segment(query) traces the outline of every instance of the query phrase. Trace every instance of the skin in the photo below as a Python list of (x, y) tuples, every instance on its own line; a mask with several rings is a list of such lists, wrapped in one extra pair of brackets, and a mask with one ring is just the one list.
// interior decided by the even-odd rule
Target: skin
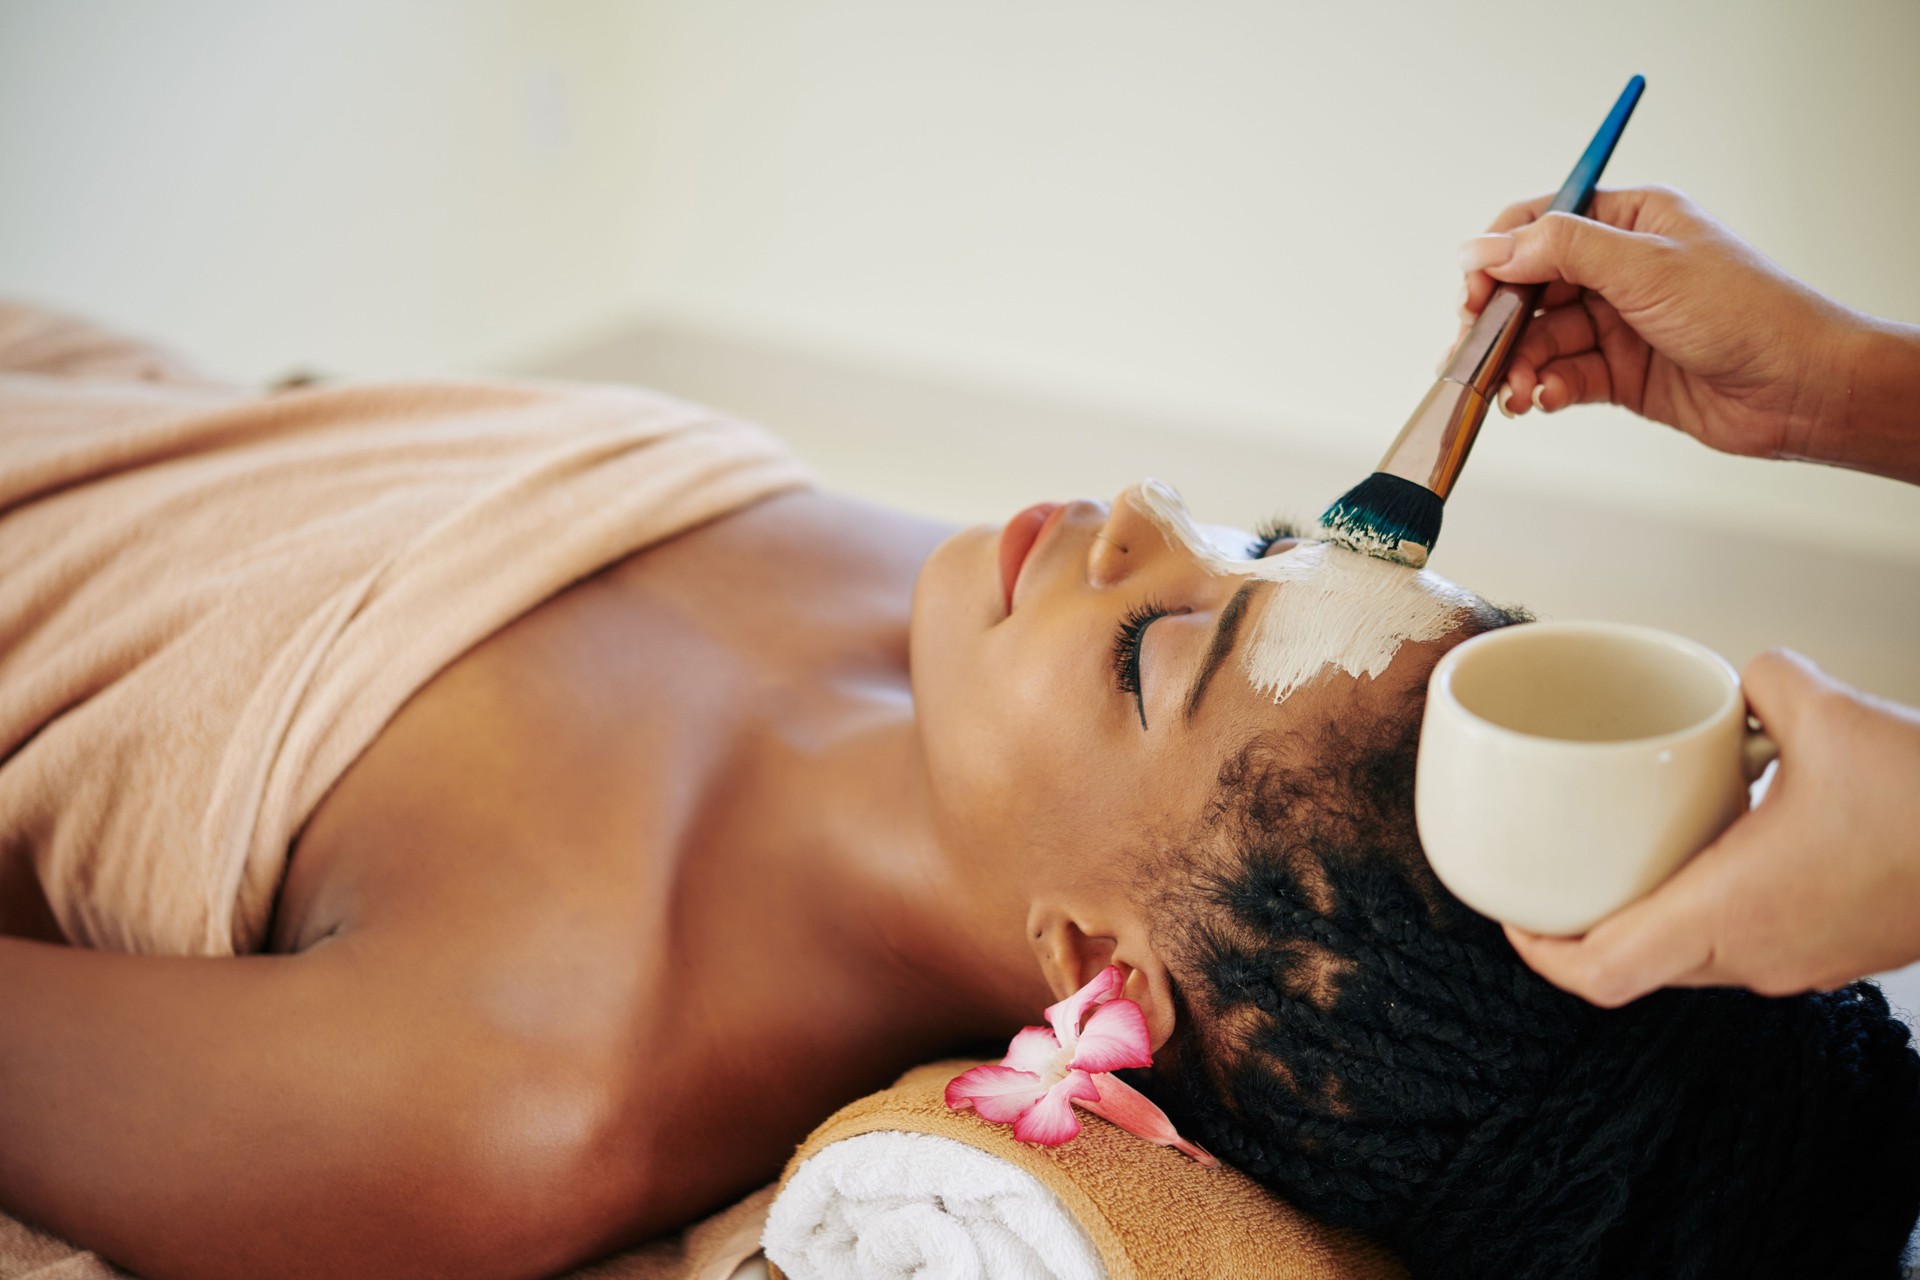
[[(1204, 809), (1220, 764), (1254, 728), (1292, 729), (1400, 711), (1452, 638), (1406, 647), (1377, 680), (1328, 671), (1277, 706), (1225, 668), (1189, 722), (1180, 707), (1218, 611), (1240, 584), (1170, 545), (1129, 506), (1075, 501), (1031, 552), (1009, 614), (997, 564), (998, 527), (949, 531), (828, 495), (774, 498), (658, 546), (561, 593), (454, 663), (415, 697), (327, 797), (299, 838), (274, 918), (271, 955), (203, 961), (89, 953), (19, 937), (0, 938), (0, 1203), (151, 1277), (541, 1276), (678, 1226), (771, 1179), (813, 1124), (916, 1063), (960, 1051), (990, 1052), (1109, 962), (1120, 965), (1157, 1048), (1173, 1033), (1169, 979), (1132, 892), (1159, 833), (1182, 829)], [(1129, 608), (1149, 597), (1189, 611), (1149, 627), (1141, 655), (1147, 729), (1111, 674), (1112, 635)]]
[[(1678, 191), (1649, 187), (1598, 192), (1587, 217), (1544, 212), (1551, 195), (1514, 204), (1462, 250), (1468, 320), (1481, 311), (1498, 281), (1546, 284), (1541, 308), (1515, 352), (1501, 406), (1511, 415), (1590, 402), (1619, 404), (1730, 454), (1823, 462), (1920, 484), (1920, 329), (1846, 309), (1783, 272)], [(1827, 988), (1920, 959), (1920, 737), (1920, 712), (1849, 689), (1797, 654), (1778, 650), (1754, 658), (1742, 674), (1751, 709), (1782, 748), (1778, 775), (1764, 800), (1660, 888), (1576, 939), (1545, 939), (1508, 926), (1508, 936), (1528, 963), (1550, 980), (1599, 1004), (1617, 1007), (1661, 986), (1741, 985), (1768, 995)]]

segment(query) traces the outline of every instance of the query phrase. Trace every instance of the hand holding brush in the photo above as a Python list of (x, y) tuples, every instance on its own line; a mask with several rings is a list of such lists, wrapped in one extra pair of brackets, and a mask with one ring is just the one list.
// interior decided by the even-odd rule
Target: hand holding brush
[[(1539, 284), (1501, 283), (1494, 288), (1432, 387), (1374, 472), (1330, 507), (1320, 519), (1332, 540), (1357, 551), (1417, 567), (1424, 565), (1439, 534), (1444, 502), (1455, 483), (1497, 387), (1505, 378), (1507, 363), (1542, 297)], [(1588, 207), (1598, 180), (1644, 88), (1644, 77), (1633, 77), (1561, 189), (1548, 204), (1548, 210), (1580, 214)]]
[(1831, 300), (1785, 272), (1678, 191), (1652, 187), (1597, 192), (1585, 218), (1554, 214), (1544, 196), (1508, 207), (1485, 234), (1462, 246), (1470, 313), (1478, 315), (1501, 284), (1542, 284), (1541, 311), (1517, 343), (1497, 403), (1512, 417), (1536, 408), (1549, 412), (1577, 403), (1613, 403), (1683, 431), (1715, 449), (1736, 455), (1813, 460), (1920, 482), (1920, 434), (1911, 427), (1920, 398), (1920, 327), (1880, 321)]

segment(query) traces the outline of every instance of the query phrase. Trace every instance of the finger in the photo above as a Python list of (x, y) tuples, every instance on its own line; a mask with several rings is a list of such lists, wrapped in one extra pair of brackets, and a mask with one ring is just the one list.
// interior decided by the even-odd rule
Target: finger
[[(1582, 216), (1625, 231), (1660, 231), (1677, 218), (1693, 213), (1690, 201), (1680, 193), (1664, 186), (1650, 185), (1630, 188), (1597, 188)], [(1507, 207), (1487, 228), (1488, 232), (1507, 232), (1536, 221), (1544, 215), (1558, 192), (1540, 194)]]
[(1743, 815), (1663, 883), (1592, 927), (1583, 937), (1567, 939), (1520, 937), (1516, 944), (1526, 962), (1557, 985), (1607, 1007), (1616, 1007), (1660, 986), (1751, 985), (1756, 957), (1726, 945), (1726, 921), (1751, 917), (1755, 843), (1778, 839), (1765, 834), (1765, 819), (1756, 810)]
[(1509, 418), (1522, 416), (1534, 407), (1532, 396), (1538, 381), (1538, 370), (1529, 362), (1517, 357), (1509, 366), (1504, 383), (1498, 394), (1498, 403)]
[(1705, 985), (1715, 981), (1713, 945), (1693, 886), (1677, 876), (1658, 889), (1604, 920), (1580, 938), (1545, 938), (1507, 926), (1508, 937), (1525, 962), (1552, 983), (1603, 1007), (1619, 1007), (1657, 988), (1678, 982), (1688, 985)]
[(1553, 308), (1563, 306), (1585, 298), (1595, 296), (1580, 286), (1561, 281), (1548, 283), (1545, 287), (1539, 301), (1536, 305), (1536, 310)]
[[(1509, 365), (1499, 403), (1508, 417), (1522, 416), (1533, 407), (1552, 412), (1580, 402), (1619, 403), (1622, 389), (1614, 371), (1625, 368), (1638, 337), (1598, 295), (1584, 294), (1580, 304), (1553, 308), (1535, 317)], [(1555, 375), (1549, 388), (1548, 373)]]
[[(1630, 342), (1638, 338), (1600, 296), (1566, 284), (1566, 301), (1543, 308), (1533, 317), (1511, 360), (1495, 402), (1508, 417), (1518, 417), (1534, 407), (1533, 394), (1542, 366), (1552, 360), (1599, 348), (1611, 362), (1627, 358), (1627, 349), (1616, 351), (1607, 339), (1617, 329)], [(1613, 328), (1603, 327), (1603, 320)]]
[[(1597, 189), (1584, 216), (1592, 221), (1628, 232), (1643, 230), (1655, 233), (1694, 217), (1694, 210), (1685, 196), (1663, 187)], [(1504, 208), (1488, 227), (1486, 233), (1467, 242), (1470, 246), (1491, 236), (1510, 233), (1541, 220), (1557, 193), (1548, 191)], [(1468, 279), (1467, 309), (1475, 314), (1481, 311), (1497, 282), (1474, 261), (1462, 260)], [(1578, 294), (1578, 288), (1559, 282), (1549, 284), (1543, 306), (1561, 306)]]
[(1688, 198), (1678, 191), (1658, 184), (1637, 187), (1597, 189), (1584, 216), (1625, 231), (1662, 234), (1697, 217), (1697, 211)]
[(1610, 381), (1606, 396), (1612, 403), (1625, 406), (1637, 413), (1646, 413), (1647, 382), (1652, 368), (1650, 345), (1607, 299), (1596, 293), (1588, 292), (1582, 295), (1581, 306), (1590, 316), (1598, 351), (1604, 357)]
[(1557, 359), (1544, 364), (1538, 371), (1538, 390), (1534, 395), (1534, 404), (1548, 413), (1581, 403), (1611, 403), (1613, 399), (1612, 373), (1606, 358), (1596, 349)]
[(1602, 1008), (1616, 1008), (1661, 987), (1663, 975), (1627, 975), (1611, 965), (1585, 938), (1559, 938), (1530, 934), (1507, 924), (1505, 931), (1518, 956), (1535, 972), (1555, 986)]
[[(1477, 317), (1501, 283), (1481, 269), (1466, 272), (1466, 296), (1462, 305), (1468, 315)], [(1535, 304), (1535, 310), (1558, 307), (1591, 295), (1579, 286), (1561, 282), (1555, 282), (1547, 286)]]
[(1594, 220), (1563, 213), (1550, 213), (1506, 236), (1485, 236), (1462, 247), (1463, 262), (1487, 272), (1497, 279), (1519, 283), (1564, 281), (1610, 295), (1629, 293), (1652, 278), (1659, 261), (1659, 250), (1667, 243), (1657, 237), (1618, 230)]
[(1548, 309), (1533, 318), (1514, 353), (1515, 361), (1523, 360), (1536, 368), (1556, 359), (1598, 348), (1598, 338), (1592, 313), (1577, 304)]
[[(1549, 308), (1534, 318), (1512, 358), (1495, 402), (1508, 417), (1524, 416), (1532, 407), (1550, 411), (1585, 402), (1618, 402), (1620, 390), (1613, 370), (1628, 358), (1637, 336), (1597, 294), (1581, 293), (1580, 303)], [(1558, 371), (1556, 392), (1549, 397), (1542, 384), (1549, 367)], [(1576, 358), (1594, 354), (1600, 356), (1600, 364)]]
[[(1466, 272), (1466, 296), (1463, 306), (1470, 315), (1478, 316), (1501, 283), (1480, 269)], [(1548, 284), (1533, 306), (1536, 311), (1565, 305), (1584, 297), (1592, 296), (1579, 286), (1561, 282)]]
[(1482, 310), (1498, 284), (1492, 277), (1479, 270), (1466, 271), (1466, 284), (1467, 296), (1464, 305), (1468, 311), (1476, 315)]
[(1746, 664), (1741, 673), (1742, 684), (1750, 710), (1777, 742), (1791, 739), (1811, 699), (1817, 695), (1846, 689), (1805, 656), (1789, 649), (1773, 649), (1759, 655)]
[(1506, 232), (1535, 220), (1548, 208), (1558, 193), (1550, 191), (1537, 194), (1527, 199), (1508, 206), (1500, 212), (1487, 228), (1488, 232)]
[(1622, 360), (1637, 352), (1645, 349), (1646, 343), (1638, 333), (1602, 295), (1585, 291), (1580, 298), (1580, 305), (1587, 313), (1596, 338), (1596, 345), (1614, 361)]

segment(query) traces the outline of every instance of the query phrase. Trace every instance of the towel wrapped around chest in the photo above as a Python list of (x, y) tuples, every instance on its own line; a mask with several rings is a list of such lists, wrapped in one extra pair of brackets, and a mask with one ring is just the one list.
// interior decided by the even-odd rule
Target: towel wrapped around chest
[(266, 394), (186, 376), (123, 348), (106, 354), (82, 326), (21, 308), (0, 307), (0, 884), (32, 874), (65, 937), (81, 945), (153, 954), (224, 955), (260, 949), (291, 842), (324, 794), (414, 692), (463, 652), (563, 588), (625, 556), (768, 495), (807, 483), (804, 467), (763, 430), (639, 389), (496, 381), (425, 382)]

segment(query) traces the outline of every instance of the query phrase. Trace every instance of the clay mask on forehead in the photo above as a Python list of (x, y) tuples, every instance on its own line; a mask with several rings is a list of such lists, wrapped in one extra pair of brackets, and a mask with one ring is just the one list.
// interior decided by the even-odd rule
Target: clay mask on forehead
[(1235, 557), (1197, 526), (1175, 490), (1151, 479), (1130, 490), (1124, 498), (1154, 522), (1172, 545), (1183, 547), (1215, 573), (1251, 576), (1281, 584), (1268, 593), (1260, 615), (1243, 648), (1243, 668), (1256, 688), (1279, 702), (1330, 664), (1353, 676), (1375, 677), (1384, 672), (1403, 643), (1435, 639), (1451, 630), (1475, 601), (1470, 594), (1434, 574), (1353, 552), (1326, 542), (1304, 542), (1287, 552), (1256, 561)]

